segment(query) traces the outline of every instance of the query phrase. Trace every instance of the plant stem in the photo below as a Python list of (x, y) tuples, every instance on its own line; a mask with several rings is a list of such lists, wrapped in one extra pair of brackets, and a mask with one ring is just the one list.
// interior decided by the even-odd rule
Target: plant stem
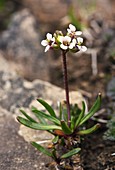
[(62, 49), (62, 53), (63, 65), (63, 71), (64, 85), (66, 97), (67, 110), (68, 118), (68, 126), (70, 126), (71, 115), (70, 114), (70, 108), (69, 95), (68, 81), (67, 68), (66, 55), (67, 52), (63, 50)]

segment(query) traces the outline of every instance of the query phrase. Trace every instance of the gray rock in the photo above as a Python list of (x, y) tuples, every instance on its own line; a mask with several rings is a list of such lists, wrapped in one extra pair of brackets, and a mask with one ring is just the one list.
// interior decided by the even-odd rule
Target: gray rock
[(114, 101), (115, 99), (115, 78), (114, 76), (108, 84), (107, 89), (107, 96)]
[(51, 23), (58, 22), (59, 24), (59, 20), (63, 18), (62, 17), (66, 16), (70, 5), (71, 5), (71, 0), (49, 0), (51, 1), (47, 0), (23, 0), (24, 5), (29, 8), (36, 17), (37, 19), (43, 23)]
[[(46, 163), (47, 163), (51, 160), (48, 159), (50, 158), (43, 155), (31, 146), (32, 145), (28, 143), (18, 134), (19, 126), (19, 125), (12, 116), (8, 113), (6, 113), (7, 111), (3, 109), (0, 108), (0, 114), (1, 114), (1, 111), (4, 116), (2, 116), (0, 115), (0, 132), (1, 137), (0, 146), (0, 169), (3, 170), (33, 170), (42, 170), (42, 169), (46, 170), (45, 164)], [(45, 163), (44, 164), (44, 159), (45, 161)]]
[[(40, 98), (44, 98), (42, 99), (53, 101), (54, 104), (55, 102), (55, 107), (57, 106), (57, 102), (60, 101), (64, 100), (64, 90), (49, 83), (41, 80), (35, 80), (31, 83), (19, 77), (13, 76), (11, 76), (11, 73), (6, 73), (2, 71), (0, 73), (0, 80), (1, 78), (0, 87), (1, 87), (0, 92), (1, 93), (0, 96), (1, 96), (0, 101), (0, 105), (7, 110), (15, 113), (16, 109), (18, 109), (21, 107), (23, 107), (28, 108), (31, 104), (31, 102), (39, 97)], [(71, 101), (74, 103), (77, 102), (80, 106), (81, 104), (81, 100), (83, 100), (83, 98), (80, 92), (76, 91), (77, 92), (72, 91), (74, 92), (70, 92)], [(5, 78), (5, 77), (7, 77), (7, 82)], [(55, 93), (52, 93), (53, 92)]]
[(40, 33), (40, 27), (31, 13), (26, 9), (23, 10), (18, 12), (13, 15), (8, 29), (1, 34), (0, 39), (0, 48), (4, 53), (4, 57), (13, 62), (13, 67), (14, 67), (16, 71), (24, 77), (30, 80), (32, 80), (36, 78), (40, 78), (44, 80), (48, 80), (49, 79), (48, 70), (48, 66), (50, 62), (47, 57), (47, 62), (44, 62), (46, 58), (43, 47), (40, 44), (41, 38), (42, 40)]
[[(63, 100), (64, 96), (64, 90), (49, 83), (38, 79), (33, 81), (34, 82), (29, 82), (20, 77), (13, 71), (8, 71), (10, 70), (1, 67), (0, 72), (0, 132), (1, 136), (0, 147), (0, 169), (3, 170), (17, 170), (15, 169), (22, 170), (33, 170), (38, 170), (42, 169), (47, 170), (45, 166), (45, 164), (50, 162), (52, 160), (48, 157), (47, 157), (39, 152), (31, 146), (30, 141), (41, 141), (45, 140), (47, 146), (47, 143), (51, 141), (52, 136), (45, 132), (37, 131), (28, 128), (19, 124), (16, 120), (16, 116), (20, 114), (18, 109), (22, 106), (24, 110), (28, 111), (29, 114), (33, 114), (30, 111), (30, 107), (33, 105), (39, 108), (40, 109), (41, 107), (35, 99), (39, 97), (42, 98), (48, 102), (50, 104), (57, 110), (57, 101), (62, 100)], [(71, 101), (76, 102), (77, 100), (78, 104), (81, 104), (81, 100), (83, 100), (81, 93), (77, 92), (72, 92), (70, 93), (71, 99)], [(4, 62), (8, 68), (11, 66), (7, 63), (5, 59), (1, 60), (0, 64), (1, 66)]]

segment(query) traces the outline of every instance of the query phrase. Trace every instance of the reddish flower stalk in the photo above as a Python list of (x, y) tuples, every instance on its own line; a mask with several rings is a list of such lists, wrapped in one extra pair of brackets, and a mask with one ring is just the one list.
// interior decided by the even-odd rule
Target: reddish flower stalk
[(68, 81), (67, 68), (66, 55), (67, 51), (63, 50), (62, 51), (62, 57), (63, 67), (63, 71), (64, 85), (66, 97), (67, 110), (68, 118), (68, 126), (70, 126), (71, 115), (70, 114), (70, 108), (69, 95)]

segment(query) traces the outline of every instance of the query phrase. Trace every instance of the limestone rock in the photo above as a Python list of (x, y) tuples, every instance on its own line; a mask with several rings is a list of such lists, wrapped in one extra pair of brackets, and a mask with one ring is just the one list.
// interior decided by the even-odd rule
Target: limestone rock
[[(46, 166), (45, 168), (45, 164), (46, 163), (47, 163), (50, 161), (49, 157), (44, 156), (33, 147), (32, 148), (31, 144), (26, 142), (18, 133), (19, 128), (19, 124), (15, 121), (10, 112), (10, 115), (9, 112), (5, 110), (0, 108), (0, 133), (1, 137), (0, 144), (0, 169), (3, 170), (14, 170), (12, 169), (19, 170), (33, 170), (43, 170), (41, 169), (47, 170)], [(1, 111), (2, 113), (3, 116), (1, 116)], [(45, 161), (45, 162), (44, 164), (44, 159)]]
[[(38, 98), (42, 98), (47, 101), (53, 101), (49, 103), (53, 103), (54, 107), (57, 107), (57, 102), (65, 99), (64, 90), (49, 83), (41, 80), (36, 80), (32, 82), (32, 83), (22, 79), (21, 77), (11, 76), (11, 73), (4, 73), (2, 70), (0, 73), (0, 80), (1, 78), (0, 87), (2, 87), (2, 89), (0, 91), (2, 95), (1, 96), (0, 101), (0, 105), (4, 108), (9, 111), (12, 111), (14, 114), (16, 111), (17, 108), (18, 110), (21, 106), (22, 107), (28, 108), (31, 104), (32, 102)], [(75, 91), (77, 92), (70, 92), (70, 98), (72, 103), (77, 103), (80, 105), (81, 105), (81, 101), (84, 100), (81, 94), (82, 93)], [(6, 78), (7, 76), (7, 80), (6, 82)]]
[[(48, 56), (47, 58), (47, 62), (44, 62), (46, 58), (45, 54), (41, 45), (40, 44), (41, 38), (42, 40), (41, 35), (39, 29), (39, 25), (36, 21), (32, 14), (26, 9), (23, 10), (18, 12), (13, 15), (8, 29), (1, 34), (0, 39), (0, 48), (4, 54), (4, 57), (8, 59), (12, 64), (16, 71), (24, 77), (30, 80), (32, 80), (36, 78), (41, 78), (47, 80), (49, 79), (48, 72), (48, 65), (50, 61), (48, 60)], [(42, 73), (42, 77), (41, 75)]]
[[(5, 69), (1, 67), (0, 74), (0, 130), (1, 137), (0, 148), (0, 160), (1, 170), (5, 169), (6, 170), (18, 169), (19, 170), (32, 170), (30, 169), (36, 170), (41, 169), (48, 170), (45, 166), (46, 163), (51, 162), (50, 158), (42, 154), (32, 147), (30, 143), (29, 144), (26, 142), (34, 141), (38, 141), (45, 145), (49, 142), (51, 141), (52, 136), (47, 133), (43, 131), (36, 131), (19, 124), (16, 120), (16, 116), (20, 114), (19, 112), (19, 108), (21, 107), (30, 114), (32, 115), (30, 109), (32, 105), (37, 105), (35, 106), (39, 108), (37, 109), (41, 109), (41, 107), (36, 100), (37, 97), (42, 98), (45, 100), (54, 107), (55, 110), (57, 110), (57, 101), (63, 100), (64, 98), (64, 90), (49, 83), (38, 79), (33, 81), (34, 82), (29, 82), (20, 77), (14, 72), (7, 69), (5, 71)], [(76, 102), (78, 102), (78, 104), (81, 104), (81, 101), (84, 100), (80, 92), (72, 92), (70, 93), (71, 99), (71, 101)], [(8, 69), (11, 66), (3, 59), (1, 64), (4, 62)], [(45, 163), (44, 162), (45, 159)]]
[(49, 0), (51, 1), (47, 0), (23, 0), (23, 2), (25, 5), (25, 6), (29, 8), (39, 21), (43, 22), (44, 23), (53, 23), (58, 21), (58, 23), (60, 19), (66, 15), (67, 15), (67, 12), (69, 7), (71, 3), (71, 1), (69, 0), (62, 0), (64, 1), (60, 0)]
[[(13, 71), (12, 72), (7, 69), (6, 70), (6, 71), (1, 67), (0, 74), (0, 98), (0, 107), (4, 109), (15, 115), (19, 115), (19, 109), (22, 108), (26, 109), (29, 113), (32, 105), (38, 107), (38, 109), (43, 109), (40, 104), (36, 101), (37, 98), (41, 98), (46, 101), (51, 105), (53, 106), (57, 113), (58, 115), (58, 110), (57, 112), (58, 106), (58, 102), (65, 100), (65, 94), (64, 90), (56, 86), (44, 81), (37, 79), (32, 82), (27, 81), (20, 77)], [(77, 103), (80, 107), (81, 105), (81, 103), (84, 99), (79, 91), (74, 91), (70, 92), (70, 99), (71, 103)], [(2, 58), (1, 63), (1, 65), (4, 63), (7, 65), (7, 68), (10, 68), (10, 64), (7, 63), (5, 59)]]

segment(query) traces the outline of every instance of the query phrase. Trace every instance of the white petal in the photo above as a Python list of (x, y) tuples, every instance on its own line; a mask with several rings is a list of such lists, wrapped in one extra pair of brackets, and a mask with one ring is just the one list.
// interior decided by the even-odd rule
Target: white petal
[(50, 46), (52, 46), (53, 47), (55, 43), (56, 42), (52, 42)]
[(41, 43), (41, 45), (45, 46), (49, 45), (48, 44), (47, 40), (42, 40)]
[(69, 48), (69, 49), (73, 49), (75, 46), (75, 44), (74, 43), (70, 43)]
[(76, 27), (74, 25), (70, 24), (69, 23), (69, 27), (71, 31), (75, 32), (76, 31)]
[(66, 46), (63, 44), (61, 44), (60, 47), (61, 49), (66, 50), (68, 49), (68, 46)]
[(87, 49), (87, 47), (85, 46), (81, 46), (81, 51), (85, 52)]
[(75, 47), (76, 43), (76, 39), (73, 39), (69, 46), (69, 49), (73, 49)]
[(75, 35), (81, 35), (83, 33), (81, 31), (77, 31), (76, 30)]
[(71, 33), (71, 30), (69, 29), (66, 30), (68, 31), (66, 32)]
[(65, 36), (64, 38), (63, 36), (63, 41), (70, 42), (71, 42), (71, 37), (67, 36)]
[(83, 38), (79, 37), (77, 39), (78, 45), (79, 43), (82, 44), (83, 42)]
[(45, 53), (46, 52), (50, 49), (50, 46), (48, 44), (45, 49)]
[(51, 40), (52, 38), (52, 34), (48, 33), (47, 32), (46, 38), (47, 36), (47, 40)]
[(77, 42), (75, 38), (74, 40), (73, 38), (72, 43), (76, 44)]
[(86, 46), (81, 46), (77, 45), (78, 49), (83, 52), (84, 52), (88, 49), (87, 48)]
[(54, 36), (51, 40), (54, 42), (55, 42), (55, 38)]
[(81, 46), (77, 45), (78, 49), (81, 50)]

